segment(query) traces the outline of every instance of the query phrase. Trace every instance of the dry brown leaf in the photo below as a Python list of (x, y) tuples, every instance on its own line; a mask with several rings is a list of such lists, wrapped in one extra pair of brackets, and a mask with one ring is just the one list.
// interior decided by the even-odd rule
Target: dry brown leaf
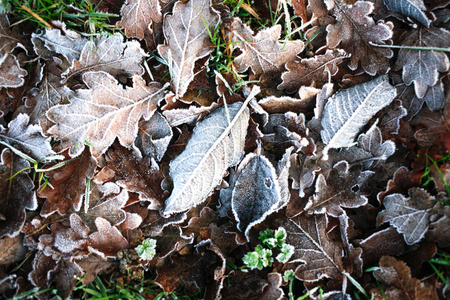
[(19, 61), (15, 55), (9, 54), (0, 54), (0, 88), (7, 88), (5, 87), (11, 88), (18, 87), (22, 86), (25, 82), (24, 78), (27, 74), (27, 71), (21, 68)]
[(393, 34), (392, 30), (393, 26), (392, 22), (379, 21), (377, 24), (369, 15), (373, 12), (373, 4), (366, 1), (358, 1), (354, 4), (348, 5), (339, 0), (331, 0), (331, 5), (334, 6), (334, 13), (336, 17), (336, 23), (327, 26), (327, 45), (332, 48), (339, 46), (351, 55), (348, 67), (352, 70), (357, 70), (359, 61), (364, 71), (373, 76), (378, 73), (383, 74), (387, 72), (390, 67), (388, 61), (393, 55), (393, 51), (391, 49), (372, 46), (369, 42), (383, 45), (388, 44)]
[(121, 11), (122, 19), (117, 24), (118, 27), (125, 29), (125, 35), (128, 37), (136, 37), (142, 40), (145, 35), (151, 34), (151, 26), (152, 22), (162, 23), (161, 7), (160, 6), (159, 0), (128, 0), (122, 5)]
[(146, 121), (151, 117), (162, 99), (164, 88), (159, 83), (153, 82), (147, 86), (144, 80), (137, 76), (133, 77), (133, 88), (123, 88), (111, 75), (104, 72), (88, 72), (83, 75), (83, 79), (89, 90), (82, 89), (77, 91), (77, 96), (71, 99), (71, 103), (67, 105), (58, 105), (51, 108), (47, 113), (47, 117), (56, 124), (47, 131), (60, 140), (59, 150), (69, 149), (69, 155), (73, 157), (78, 156), (85, 149), (85, 141), (91, 143), (94, 156), (104, 153), (117, 137), (122, 146), (129, 147), (133, 144), (138, 132), (138, 123), (142, 116)]
[(193, 0), (186, 3), (179, 1), (175, 3), (172, 15), (166, 15), (163, 22), (166, 41), (166, 45), (159, 45), (157, 49), (159, 53), (167, 63), (171, 72), (172, 82), (172, 86), (175, 93), (175, 97), (179, 97), (183, 96), (187, 89), (189, 84), (194, 78), (194, 69), (195, 61), (208, 55), (213, 50), (213, 45), (210, 40), (209, 32), (214, 32), (215, 28), (218, 24), (220, 20), (218, 12), (211, 7), (210, 0)]
[(18, 261), (22, 260), (27, 252), (27, 248), (22, 244), (23, 238), (22, 234), (12, 238), (7, 236), (0, 240), (0, 265), (8, 265)]
[(97, 217), (95, 221), (96, 226), (98, 231), (93, 233), (89, 237), (89, 244), (90, 252), (98, 255), (102, 257), (115, 257), (118, 251), (129, 247), (129, 243), (123, 236), (118, 229), (110, 224), (107, 220), (100, 217)]
[(303, 51), (304, 47), (304, 43), (300, 40), (288, 41), (278, 41), (281, 33), (281, 25), (277, 25), (261, 30), (255, 35), (254, 31), (249, 26), (245, 24), (238, 18), (233, 18), (229, 24), (227, 24), (228, 29), (228, 33), (231, 39), (233, 48), (241, 50), (243, 52), (236, 57), (233, 62), (238, 72), (245, 72), (250, 66), (255, 76), (259, 76), (264, 73), (277, 72), (282, 71), (285, 63), (296, 59), (296, 55)]

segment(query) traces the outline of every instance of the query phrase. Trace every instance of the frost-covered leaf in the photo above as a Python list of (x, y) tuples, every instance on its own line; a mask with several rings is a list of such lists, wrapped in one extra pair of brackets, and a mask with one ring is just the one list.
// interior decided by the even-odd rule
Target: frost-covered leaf
[(156, 252), (155, 247), (156, 249), (156, 240), (147, 238), (143, 241), (141, 245), (138, 245), (135, 249), (139, 256), (144, 260), (150, 260), (155, 256)]
[(262, 245), (258, 245), (255, 249), (255, 251), (247, 253), (243, 258), (242, 261), (243, 261), (245, 265), (251, 269), (255, 269), (262, 270), (264, 267), (271, 266), (273, 261), (272, 254), (272, 250), (264, 248)]
[(343, 271), (342, 258), (342, 249), (339, 242), (335, 241), (328, 237), (326, 226), (326, 219), (325, 215), (314, 215), (303, 214), (292, 219), (282, 220), (276, 220), (276, 223), (284, 223), (282, 224), (274, 224), (283, 226), (287, 232), (287, 237), (286, 242), (295, 247), (294, 254), (289, 262), (290, 264), (303, 263), (295, 269), (295, 274), (297, 278), (306, 281), (317, 281), (324, 278), (333, 278), (339, 275)]
[(238, 72), (245, 72), (250, 66), (254, 75), (259, 76), (264, 73), (281, 71), (286, 62), (295, 60), (298, 53), (303, 52), (304, 44), (301, 40), (285, 41), (284, 43), (279, 41), (281, 30), (281, 25), (277, 25), (261, 30), (255, 35), (252, 29), (238, 18), (234, 18), (228, 26), (232, 43), (232, 47), (240, 49), (242, 53), (236, 57), (233, 62)]
[(123, 5), (121, 9), (121, 13), (122, 19), (117, 24), (118, 27), (125, 29), (125, 35), (128, 37), (136, 37), (142, 40), (145, 35), (151, 35), (151, 25), (153, 21), (158, 23), (162, 22), (162, 18), (161, 9), (160, 5), (159, 0), (127, 0)]
[(31, 90), (26, 100), (25, 105), (30, 108), (32, 108), (30, 115), (30, 123), (35, 124), (40, 124), (44, 129), (48, 122), (45, 114), (48, 109), (67, 100), (73, 96), (74, 92), (65, 85), (61, 83), (61, 77), (62, 71), (60, 68), (62, 63), (59, 59), (55, 58), (53, 60), (47, 61), (43, 70), (42, 79), (37, 87)]
[(108, 273), (112, 271), (117, 268), (119, 262), (108, 260), (99, 256), (95, 254), (90, 254), (85, 256), (77, 257), (73, 261), (82, 268), (84, 272), (82, 284), (88, 284), (93, 281), (94, 281), (97, 276), (103, 274)]
[(9, 54), (0, 54), (0, 88), (13, 88), (22, 86), (25, 82), (23, 77), (27, 75), (27, 71), (21, 68), (18, 60), (15, 55)]
[[(447, 72), (450, 68), (450, 62), (448, 57), (445, 52), (420, 50), (400, 49), (395, 66), (396, 70), (403, 69), (402, 79), (409, 87), (413, 82), (416, 94), (420, 99), (424, 97), (429, 87), (434, 86), (438, 83), (439, 77), (439, 72)], [(443, 28), (432, 27), (428, 28), (421, 26), (419, 28), (412, 30), (404, 40), (401, 46), (430, 47), (450, 48), (450, 31)]]
[(440, 218), (433, 222), (429, 225), (429, 229), (427, 233), (427, 239), (432, 240), (437, 242), (440, 247), (444, 248), (450, 246), (450, 230), (448, 230), (450, 227), (450, 206), (445, 206), (440, 208), (439, 212), (443, 215)]
[(21, 35), (16, 27), (15, 29), (11, 30), (9, 20), (7, 14), (0, 14), (0, 54), (6, 54), (12, 52), (15, 48), (20, 47), (25, 49), (21, 42)]
[(367, 204), (368, 200), (366, 196), (361, 191), (361, 187), (374, 172), (370, 171), (361, 171), (361, 167), (355, 166), (351, 167), (346, 161), (341, 161), (335, 165), (327, 177), (320, 173), (316, 182), (316, 191), (315, 195), (311, 197), (305, 207), (305, 210), (311, 213), (318, 214), (326, 213), (332, 216), (337, 217), (343, 213), (342, 207), (349, 208), (356, 208)]
[(172, 130), (166, 118), (157, 111), (148, 121), (142, 120), (140, 121), (139, 126), (138, 136), (135, 142), (135, 144), (144, 156), (148, 156), (152, 157), (157, 161), (161, 161), (173, 136)]
[[(67, 30), (63, 32), (59, 29), (47, 29), (42, 33), (32, 33), (31, 37), (31, 41), (33, 42), (35, 52), (40, 56), (46, 59), (52, 59), (53, 53), (62, 54), (71, 64), (74, 60), (78, 60), (85, 45), (88, 41), (88, 39), (82, 37), (77, 33), (73, 31)], [(40, 47), (42, 42), (45, 48)]]
[(291, 258), (293, 254), (295, 249), (294, 246), (285, 243), (285, 244), (282, 245), (280, 250), (281, 252), (276, 257), (277, 260), (282, 263), (287, 263), (290, 258)]
[(166, 15), (163, 22), (164, 26), (164, 33), (166, 40), (166, 45), (158, 45), (158, 52), (168, 64), (171, 73), (173, 89), (177, 97), (181, 97), (187, 90), (189, 84), (194, 78), (194, 65), (197, 60), (206, 56), (212, 51), (214, 45), (211, 43), (209, 33), (214, 31), (220, 20), (218, 12), (211, 7), (210, 0), (193, 0), (186, 3), (179, 1), (175, 3), (172, 15)]
[(133, 77), (133, 88), (123, 88), (111, 75), (104, 72), (89, 72), (84, 74), (83, 79), (89, 90), (78, 90), (76, 97), (72, 98), (70, 104), (53, 106), (47, 113), (47, 117), (56, 124), (47, 131), (61, 141), (60, 150), (69, 148), (72, 157), (80, 154), (85, 147), (85, 141), (90, 143), (93, 147), (93, 153), (97, 155), (105, 152), (117, 136), (122, 146), (128, 147), (132, 145), (138, 132), (138, 122), (142, 116), (146, 121), (151, 117), (164, 96), (163, 92), (165, 87), (161, 87), (161, 84), (154, 82), (147, 86), (144, 80), (137, 76)]
[(385, 113), (380, 113), (384, 116), (381, 117), (380, 126), (383, 138), (387, 139), (393, 135), (399, 134), (400, 125), (400, 121), (403, 117), (407, 116), (408, 113), (406, 108), (402, 106), (402, 102), (399, 100), (394, 100), (390, 105), (384, 108)]
[(370, 154), (371, 158), (366, 162), (364, 164), (365, 169), (372, 167), (380, 166), (385, 163), (386, 159), (393, 155), (395, 151), (395, 143), (392, 141), (383, 141), (381, 131), (378, 127), (374, 124), (366, 133), (362, 134), (358, 137), (358, 147)]
[(205, 200), (215, 187), (219, 184), (228, 168), (237, 164), (243, 155), (244, 143), (248, 125), (249, 115), (249, 110), (243, 103), (239, 102), (217, 109), (209, 115), (194, 128), (194, 133), (187, 145), (183, 153), (170, 162), (170, 174), (174, 183), (174, 188), (170, 197), (166, 201), (165, 214), (171, 214), (184, 211), (199, 204)]
[[(92, 156), (89, 149), (85, 149), (79, 158), (71, 160), (61, 167), (50, 171), (45, 172), (45, 174), (49, 179), (49, 184), (44, 188), (39, 189), (38, 196), (46, 199), (40, 212), (42, 216), (47, 216), (57, 211), (61, 215), (65, 214), (73, 207), (77, 212), (80, 208), (82, 203), (82, 198), (85, 193), (87, 180), (92, 179), (97, 165), (97, 161)], [(53, 165), (47, 165), (43, 168), (48, 168)], [(69, 159), (67, 155), (65, 159)]]
[(0, 265), (8, 265), (18, 261), (22, 260), (27, 252), (27, 248), (23, 245), (22, 241), (24, 236), (19, 235), (12, 238), (7, 236), (0, 239)]
[(235, 217), (238, 222), (237, 227), (248, 237), (249, 230), (256, 224), (260, 223), (270, 214), (279, 208), (281, 199), (280, 192), (280, 188), (275, 169), (267, 158), (261, 155), (256, 155), (251, 153), (245, 157), (239, 166), (238, 171), (239, 174), (232, 194), (232, 210)]
[(350, 59), (349, 68), (353, 70), (357, 69), (359, 61), (364, 71), (373, 76), (377, 73), (383, 74), (387, 72), (390, 67), (388, 61), (393, 55), (393, 51), (391, 49), (372, 46), (371, 43), (386, 45), (393, 34), (392, 30), (393, 26), (392, 22), (379, 21), (377, 24), (370, 15), (373, 11), (373, 4), (366, 1), (358, 1), (353, 4), (346, 4), (339, 0), (330, 0), (334, 8), (334, 13), (336, 17), (336, 23), (327, 26), (327, 43), (329, 47), (334, 48), (340, 44), (341, 48), (351, 55)]
[(422, 23), (424, 25), (428, 27), (430, 26), (431, 22), (428, 18), (425, 13), (426, 7), (422, 0), (383, 0), (384, 3), (389, 10), (399, 13), (405, 16), (411, 17)]
[(435, 286), (428, 283), (423, 283), (416, 278), (411, 277), (411, 273), (409, 267), (403, 262), (392, 257), (386, 256), (380, 260), (380, 269), (374, 271), (374, 275), (381, 284), (386, 287), (383, 292), (383, 295), (389, 299), (422, 299), (437, 300), (438, 298)]
[(205, 106), (198, 107), (194, 106), (190, 106), (186, 109), (179, 108), (181, 109), (175, 109), (163, 110), (163, 114), (167, 119), (167, 120), (172, 127), (178, 126), (184, 124), (190, 124), (188, 125), (194, 124), (197, 119), (202, 115), (215, 109), (218, 107), (217, 103), (213, 103), (211, 106), (203, 107)]
[(433, 197), (429, 195), (426, 191), (420, 188), (411, 188), (408, 192), (411, 197), (405, 197), (401, 194), (392, 194), (385, 197), (383, 203), (386, 209), (379, 213), (377, 219), (377, 224), (382, 224), (388, 222), (400, 232), (404, 237), (407, 244), (410, 245), (417, 243), (423, 238), (428, 229), (430, 222), (431, 211), (436, 201)]
[(101, 256), (111, 257), (115, 257), (118, 251), (129, 247), (129, 243), (123, 236), (117, 228), (113, 226), (106, 220), (100, 217), (99, 217), (94, 221), (98, 231), (94, 233), (89, 236), (89, 248), (92, 248), (91, 252), (95, 253)]
[(140, 76), (145, 72), (141, 64), (142, 60), (146, 55), (140, 45), (137, 41), (131, 41), (123, 42), (123, 37), (120, 33), (115, 35), (105, 36), (88, 42), (84, 45), (79, 58), (73, 62), (71, 67), (62, 74), (67, 79), (75, 75), (81, 75), (90, 71), (103, 71), (108, 73), (117, 78), (122, 82), (126, 82), (127, 78), (132, 77), (136, 75)]
[(13, 237), (19, 233), (24, 224), (26, 215), (24, 210), (35, 210), (37, 207), (37, 200), (35, 195), (33, 182), (28, 176), (30, 163), (21, 157), (14, 155), (12, 151), (8, 149), (4, 149), (1, 154), (0, 175), (0, 238), (6, 235)]
[(25, 114), (19, 114), (16, 118), (9, 123), (7, 129), (0, 125), (0, 140), (5, 142), (10, 145), (18, 148), (27, 154), (41, 162), (47, 161), (49, 157), (55, 155), (50, 144), (50, 139), (43, 136), (39, 125), (29, 125), (29, 116)]
[(330, 98), (325, 107), (321, 123), (323, 128), (321, 135), (323, 141), (326, 145), (323, 155), (327, 154), (328, 149), (333, 148), (348, 147), (352, 145), (354, 139), (362, 127), (380, 110), (391, 103), (396, 95), (396, 89), (390, 85), (385, 76), (381, 76), (373, 80), (341, 91), (335, 94)]
[(283, 72), (282, 77), (283, 82), (278, 87), (278, 89), (285, 89), (289, 93), (294, 93), (302, 86), (311, 86), (314, 82), (317, 86), (321, 86), (329, 81), (329, 76), (334, 76), (339, 70), (338, 66), (344, 59), (350, 57), (343, 49), (336, 49), (334, 50), (327, 50), (324, 54), (315, 56), (311, 58), (305, 58), (298, 61), (291, 61), (286, 63), (286, 67), (289, 71)]

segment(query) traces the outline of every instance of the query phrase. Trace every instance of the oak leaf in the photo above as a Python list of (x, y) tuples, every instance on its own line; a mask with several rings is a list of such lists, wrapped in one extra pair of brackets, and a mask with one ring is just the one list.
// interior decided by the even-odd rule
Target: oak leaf
[(129, 247), (129, 243), (117, 228), (111, 225), (106, 219), (99, 217), (95, 218), (95, 224), (98, 231), (93, 233), (89, 237), (89, 244), (90, 252), (98, 255), (101, 257), (115, 257), (118, 251)]
[(19, 61), (15, 55), (9, 54), (0, 54), (0, 88), (13, 88), (22, 86), (25, 82), (25, 79), (23, 77), (27, 75), (27, 71), (21, 68)]
[(104, 36), (88, 42), (84, 45), (78, 60), (74, 60), (71, 67), (62, 74), (67, 79), (75, 75), (81, 75), (87, 72), (94, 71), (103, 71), (108, 73), (117, 78), (122, 82), (126, 82), (127, 78), (142, 75), (144, 72), (141, 62), (146, 55), (138, 42), (134, 41), (123, 42), (123, 36), (120, 34), (114, 34), (116, 35)]
[(21, 34), (18, 32), (17, 27), (13, 30), (11, 30), (9, 20), (7, 14), (0, 14), (0, 54), (3, 55), (9, 53), (11, 53), (14, 49), (18, 47), (22, 48), (26, 50), (25, 46), (22, 43), (21, 38)]
[(278, 87), (278, 89), (284, 89), (289, 93), (294, 93), (302, 86), (308, 86), (314, 84), (317, 86), (321, 86), (328, 82), (330, 76), (335, 76), (339, 69), (338, 65), (342, 63), (344, 59), (348, 58), (349, 56), (343, 49), (335, 49), (333, 50), (327, 50), (324, 54), (315, 56), (311, 58), (304, 58), (299, 61), (290, 61), (286, 63), (286, 67), (289, 71), (283, 72), (282, 77), (283, 82)]
[(128, 147), (132, 145), (138, 132), (138, 122), (142, 116), (146, 121), (152, 116), (163, 96), (164, 87), (154, 81), (147, 86), (144, 80), (137, 76), (133, 77), (133, 87), (124, 89), (111, 75), (104, 72), (88, 72), (83, 75), (83, 80), (90, 90), (82, 89), (77, 91), (77, 96), (71, 99), (71, 103), (67, 105), (58, 105), (49, 109), (47, 113), (49, 120), (56, 124), (47, 131), (62, 141), (59, 150), (70, 148), (69, 155), (73, 157), (81, 154), (85, 147), (85, 140), (93, 146), (93, 154), (97, 156), (105, 152), (117, 136), (122, 146)]
[(408, 267), (403, 261), (399, 261), (392, 257), (384, 256), (380, 261), (380, 269), (374, 271), (374, 275), (381, 284), (386, 286), (388, 289), (384, 289), (384, 293), (388, 299), (428, 299), (432, 300), (437, 299), (436, 289), (432, 284), (422, 283), (416, 278), (411, 277), (410, 269)]
[(172, 86), (176, 97), (182, 97), (187, 90), (189, 84), (194, 78), (194, 67), (197, 60), (206, 56), (211, 52), (214, 46), (210, 40), (209, 33), (214, 31), (220, 20), (220, 16), (216, 10), (212, 8), (210, 0), (193, 0), (186, 3), (179, 1), (175, 3), (172, 15), (166, 15), (163, 22), (166, 44), (157, 46), (158, 51), (169, 67), (172, 79)]
[[(92, 156), (89, 149), (85, 149), (80, 157), (69, 161), (61, 167), (50, 171), (45, 172), (45, 174), (49, 179), (49, 185), (44, 188), (39, 190), (38, 196), (46, 199), (40, 212), (42, 216), (47, 216), (57, 211), (61, 215), (65, 214), (73, 207), (74, 211), (79, 211), (82, 204), (82, 198), (86, 191), (86, 184), (87, 180), (92, 179), (97, 165), (97, 161)], [(43, 167), (48, 169), (52, 165), (47, 165)]]
[[(416, 95), (421, 99), (426, 95), (428, 88), (438, 84), (439, 76), (439, 72), (447, 72), (450, 68), (450, 62), (448, 57), (444, 52), (406, 49), (400, 49), (397, 60), (395, 64), (395, 70), (403, 69), (402, 77), (405, 84), (409, 86), (413, 83)], [(429, 47), (434, 47), (448, 48), (450, 45), (450, 31), (443, 28), (429, 27), (431, 28), (425, 28), (421, 26), (417, 29), (412, 30), (404, 39), (402, 46)]]
[(230, 33), (233, 49), (239, 49), (243, 52), (236, 57), (233, 62), (238, 72), (245, 72), (250, 66), (255, 76), (259, 76), (264, 73), (277, 72), (282, 71), (285, 63), (296, 59), (296, 55), (303, 51), (304, 47), (304, 43), (300, 40), (279, 42), (281, 30), (281, 25), (277, 25), (261, 30), (255, 35), (252, 29), (238, 18), (233, 18), (228, 26), (230, 27)]
[(385, 74), (389, 69), (388, 59), (394, 55), (391, 49), (376, 47), (369, 43), (372, 43), (384, 45), (388, 43), (393, 34), (392, 30), (393, 26), (392, 22), (386, 22), (380, 21), (377, 23), (369, 16), (373, 11), (373, 4), (366, 1), (359, 1), (351, 5), (346, 4), (339, 0), (330, 0), (331, 4), (334, 8), (334, 13), (336, 17), (336, 23), (327, 26), (327, 44), (330, 48), (334, 48), (340, 45), (347, 53), (351, 54), (349, 65), (350, 70), (357, 70), (359, 61), (364, 71), (373, 76), (377, 73)]
[(4, 265), (8, 265), (18, 261), (22, 260), (27, 252), (27, 248), (23, 245), (22, 241), (24, 236), (19, 235), (13, 238), (7, 236), (1, 239), (0, 240), (0, 266)]
[(95, 254), (90, 254), (85, 256), (77, 257), (73, 261), (82, 268), (84, 272), (82, 284), (88, 284), (93, 281), (94, 281), (97, 276), (103, 274), (111, 272), (118, 267), (118, 262), (108, 260), (99, 256)]
[(0, 173), (0, 238), (6, 235), (13, 237), (19, 233), (24, 224), (26, 216), (26, 210), (35, 210), (38, 204), (34, 190), (34, 186), (33, 182), (28, 175), (30, 163), (21, 157), (14, 155), (10, 149), (3, 149), (1, 154)]
[(151, 26), (152, 22), (161, 23), (162, 21), (161, 7), (160, 6), (159, 0), (127, 0), (123, 5), (121, 9), (121, 13), (122, 19), (117, 24), (118, 27), (125, 29), (125, 35), (128, 37), (136, 37), (142, 40), (145, 35), (151, 34)]

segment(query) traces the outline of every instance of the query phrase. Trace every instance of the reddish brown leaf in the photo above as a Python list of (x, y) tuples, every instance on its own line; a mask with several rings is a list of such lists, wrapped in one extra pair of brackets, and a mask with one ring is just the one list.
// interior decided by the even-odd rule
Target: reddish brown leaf
[(8, 235), (0, 240), (0, 265), (8, 265), (23, 259), (28, 249), (24, 247), (22, 242), (23, 240), (23, 235), (19, 235), (11, 239)]
[(397, 261), (394, 257), (384, 256), (380, 261), (380, 270), (375, 270), (374, 275), (382, 285), (386, 285), (388, 287), (384, 291), (388, 299), (397, 299), (401, 300), (405, 299), (430, 299), (428, 300), (438, 299), (435, 287), (432, 285), (426, 283), (422, 283), (416, 278), (411, 277), (410, 270), (406, 264), (401, 261)]
[(103, 257), (115, 257), (118, 251), (125, 248), (129, 247), (128, 241), (126, 240), (117, 228), (112, 226), (108, 221), (100, 217), (98, 217), (95, 221), (98, 231), (94, 233), (89, 236), (89, 244), (92, 252)]
[[(68, 162), (62, 167), (46, 172), (45, 174), (49, 179), (50, 184), (38, 192), (38, 197), (47, 198), (41, 210), (41, 216), (47, 216), (57, 211), (61, 215), (66, 214), (72, 207), (78, 212), (82, 204), (82, 198), (86, 191), (86, 181), (93, 178), (97, 163), (90, 153), (89, 149), (85, 149), (81, 156)], [(53, 166), (51, 165), (47, 165), (43, 167), (46, 168)], [(65, 156), (67, 160), (68, 158), (67, 152)]]
[(151, 26), (152, 22), (162, 23), (162, 17), (160, 4), (158, 0), (127, 0), (123, 5), (121, 9), (121, 13), (122, 17), (121, 21), (117, 23), (117, 26), (121, 28), (125, 28), (125, 35), (128, 37), (136, 37), (140, 39), (143, 39), (145, 35), (151, 35)]
[(118, 262), (114, 261), (110, 261), (95, 254), (91, 254), (81, 257), (77, 257), (74, 262), (83, 269), (84, 273), (83, 280), (83, 284), (87, 284), (93, 281), (97, 275), (108, 273), (118, 267)]
[(334, 13), (336, 17), (336, 24), (331, 24), (327, 26), (327, 43), (329, 47), (334, 48), (340, 45), (347, 53), (351, 54), (349, 66), (351, 70), (357, 69), (359, 61), (364, 71), (373, 76), (378, 73), (382, 74), (386, 73), (389, 69), (388, 59), (394, 55), (391, 49), (376, 47), (369, 44), (372, 43), (386, 45), (393, 34), (392, 32), (393, 24), (389, 22), (380, 21), (376, 24), (370, 15), (373, 11), (373, 5), (365, 1), (359, 1), (352, 5), (348, 5), (337, 0), (333, 0), (331, 5), (334, 6)]
[(396, 193), (406, 193), (410, 188), (419, 186), (421, 182), (421, 174), (417, 172), (408, 171), (407, 167), (400, 167), (395, 171), (393, 179), (389, 180), (387, 184), (386, 191), (379, 193), (377, 197), (379, 202), (383, 204), (383, 199), (388, 195)]

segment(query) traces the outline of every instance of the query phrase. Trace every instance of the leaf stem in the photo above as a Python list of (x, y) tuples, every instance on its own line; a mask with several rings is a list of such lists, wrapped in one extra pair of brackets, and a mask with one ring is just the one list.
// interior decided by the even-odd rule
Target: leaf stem
[(369, 44), (373, 46), (387, 48), (405, 49), (414, 50), (433, 51), (439, 51), (446, 52), (450, 52), (450, 47), (448, 48), (429, 47), (425, 47), (407, 46), (387, 45), (383, 45), (377, 44), (374, 43), (369, 41)]

